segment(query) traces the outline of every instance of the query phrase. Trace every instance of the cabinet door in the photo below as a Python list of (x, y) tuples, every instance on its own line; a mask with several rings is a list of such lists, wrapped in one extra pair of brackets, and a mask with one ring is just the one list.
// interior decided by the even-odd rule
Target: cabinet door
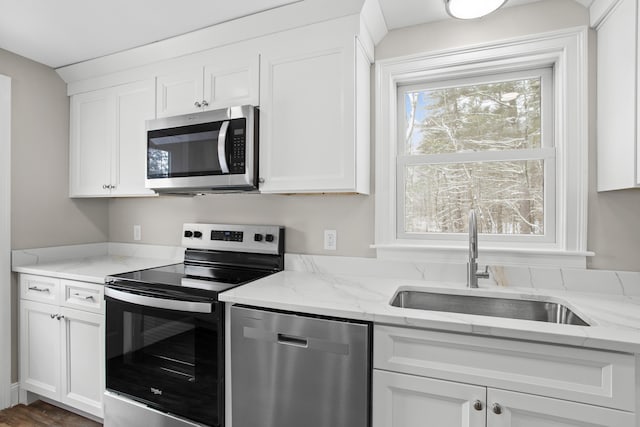
[(111, 149), (114, 131), (113, 99), (109, 90), (105, 89), (92, 92), (78, 94), (71, 97), (70, 124), (70, 197), (97, 196), (108, 196), (110, 192), (108, 186), (110, 182), (110, 167)]
[(58, 399), (60, 392), (59, 388), (60, 380), (60, 321), (56, 316), (59, 312), (58, 306), (30, 301), (20, 300), (20, 378), (21, 388), (49, 398)]
[(638, 17), (638, 0), (620, 0), (598, 29), (597, 40), (597, 122), (597, 190), (603, 191), (637, 187), (640, 183), (640, 174), (636, 173), (636, 163), (640, 154), (637, 149), (636, 132), (638, 124), (638, 106), (636, 98), (638, 78), (637, 69), (638, 47), (636, 30)]
[(273, 45), (280, 47), (276, 50), (265, 49), (261, 56), (260, 176), (262, 182), (260, 190), (267, 193), (316, 192), (356, 192), (356, 171), (355, 40), (353, 36), (339, 37), (340, 29), (320, 36), (311, 28), (304, 28), (275, 38)]
[(163, 117), (185, 114), (202, 111), (202, 107), (197, 107), (196, 103), (201, 104), (203, 100), (203, 67), (193, 67), (157, 77), (156, 86), (157, 106), (156, 110), (158, 118)]
[(146, 128), (145, 121), (155, 118), (155, 88), (153, 80), (148, 80), (125, 85), (114, 88), (115, 108), (115, 136), (114, 147), (111, 165), (111, 183), (112, 187), (111, 196), (128, 196), (155, 195), (153, 191), (145, 188), (146, 138)]
[(63, 316), (62, 321), (62, 347), (61, 358), (62, 362), (61, 377), (61, 402), (99, 417), (103, 417), (102, 398), (105, 389), (104, 368), (104, 323), (101, 315), (63, 307), (59, 310)]
[[(372, 427), (423, 427), (427, 426), (466, 427), (484, 427), (486, 415), (485, 403), (486, 399), (486, 388), (482, 387), (384, 371), (374, 370), (373, 377), (373, 420)], [(474, 408), (476, 401), (479, 409)]]
[(575, 427), (579, 426), (600, 427), (636, 427), (634, 413), (615, 410), (602, 407), (588, 405), (562, 400), (500, 390), (488, 389), (487, 396), (488, 407), (487, 412), (487, 425), (493, 427)]
[(244, 105), (259, 105), (259, 56), (253, 53), (238, 52), (234, 51), (228, 54), (218, 53), (216, 63), (204, 66), (204, 99), (208, 104), (205, 109), (209, 110)]

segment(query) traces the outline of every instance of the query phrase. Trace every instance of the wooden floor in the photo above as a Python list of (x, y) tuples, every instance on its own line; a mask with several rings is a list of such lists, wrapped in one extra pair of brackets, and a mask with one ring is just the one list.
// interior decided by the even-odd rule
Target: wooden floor
[(37, 401), (28, 406), (20, 405), (0, 411), (0, 427), (99, 427), (101, 424), (65, 410), (41, 401)]

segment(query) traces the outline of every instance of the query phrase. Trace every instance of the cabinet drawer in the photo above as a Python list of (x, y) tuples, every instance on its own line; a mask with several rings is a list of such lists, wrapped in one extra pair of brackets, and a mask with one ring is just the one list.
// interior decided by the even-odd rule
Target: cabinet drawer
[(55, 278), (25, 274), (21, 274), (19, 279), (20, 287), (20, 298), (23, 299), (54, 304), (59, 304), (59, 293), (60, 279)]
[(376, 325), (374, 329), (374, 368), (488, 386), (569, 400), (630, 411), (635, 411), (635, 382), (636, 374), (635, 355), (628, 354), (488, 337)]
[(66, 280), (61, 280), (62, 294), (62, 300), (61, 305), (64, 306), (97, 313), (103, 313), (104, 285)]

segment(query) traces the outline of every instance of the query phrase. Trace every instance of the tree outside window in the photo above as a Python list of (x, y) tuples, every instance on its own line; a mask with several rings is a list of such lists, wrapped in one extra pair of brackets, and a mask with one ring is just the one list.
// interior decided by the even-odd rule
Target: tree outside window
[(405, 123), (403, 133), (404, 144), (398, 144), (398, 171), (404, 202), (401, 207), (404, 233), (467, 233), (468, 211), (473, 208), (478, 214), (480, 232), (498, 235), (545, 235), (545, 169), (546, 165), (543, 146), (552, 146), (551, 135), (543, 135), (542, 119), (544, 103), (542, 85), (547, 83), (540, 75), (530, 76), (530, 71), (525, 77), (486, 81), (479, 78), (477, 82), (460, 81), (399, 87), (400, 121)]

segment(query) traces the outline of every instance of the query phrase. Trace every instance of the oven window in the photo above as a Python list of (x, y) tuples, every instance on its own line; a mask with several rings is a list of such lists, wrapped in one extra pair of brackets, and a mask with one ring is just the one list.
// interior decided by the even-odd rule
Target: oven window
[(217, 320), (217, 314), (202, 315), (150, 308), (107, 299), (106, 368), (107, 389), (125, 394), (154, 408), (209, 425), (218, 425), (221, 405), (223, 366), (223, 344), (221, 340), (221, 320)]

